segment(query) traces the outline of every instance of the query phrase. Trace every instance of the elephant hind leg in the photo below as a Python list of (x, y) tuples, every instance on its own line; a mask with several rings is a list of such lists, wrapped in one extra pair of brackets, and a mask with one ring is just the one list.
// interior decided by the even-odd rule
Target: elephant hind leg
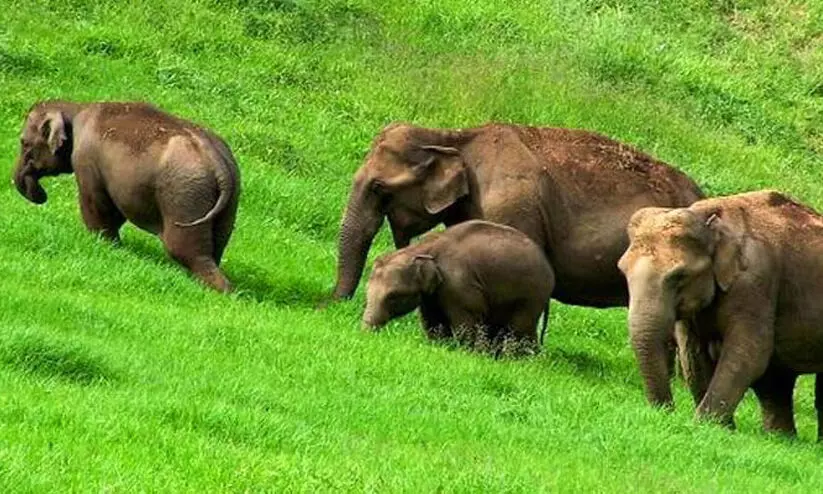
[(769, 369), (752, 386), (761, 404), (764, 430), (768, 432), (778, 432), (792, 436), (796, 435), (796, 430), (793, 413), (793, 393), (797, 376), (793, 373), (773, 369)]
[(533, 343), (537, 343), (537, 328), (541, 312), (543, 307), (536, 308), (532, 307), (516, 311), (513, 315), (509, 325), (513, 337)]
[(225, 249), (231, 237), (234, 227), (237, 205), (238, 204), (234, 203), (226, 208), (219, 217), (215, 220), (213, 230), (213, 258), (216, 264), (220, 264)]
[(539, 347), (537, 335), (537, 328), (540, 317), (544, 309), (543, 305), (536, 305), (527, 303), (514, 310), (506, 326), (507, 330), (504, 334), (502, 353), (509, 355), (516, 356), (534, 354), (539, 351)]
[(183, 227), (168, 223), (164, 229), (162, 237), (165, 247), (169, 255), (179, 263), (188, 269), (202, 282), (220, 292), (228, 292), (232, 290), (231, 284), (219, 268), (213, 256), (212, 226), (207, 224), (190, 227)]

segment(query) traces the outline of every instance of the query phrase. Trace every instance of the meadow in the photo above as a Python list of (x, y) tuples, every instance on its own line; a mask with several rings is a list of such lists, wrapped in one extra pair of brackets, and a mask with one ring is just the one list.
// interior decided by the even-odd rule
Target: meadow
[[(759, 409), (750, 392), (737, 412), (737, 432), (693, 420), (694, 405), (682, 382), (675, 381), (676, 410), (670, 413), (648, 407), (627, 337), (624, 309), (595, 310), (554, 304), (544, 351), (531, 359), (502, 360), (426, 341), (413, 314), (376, 334), (360, 331), (363, 285), (351, 301), (315, 310), (334, 285), (338, 225), (351, 180), (377, 131), (398, 119), (432, 127), (467, 127), (493, 121), (591, 129), (627, 142), (687, 172), (712, 196), (773, 187), (821, 210), (820, 156), (823, 146), (823, 3), (797, 0), (624, 0), (409, 0), (201, 0), (197, 1), (3, 0), (0, 4), (0, 176), (8, 177), (0, 187), (0, 492), (810, 492), (823, 483), (810, 376), (802, 378), (795, 396), (799, 438), (790, 440), (761, 433)], [(84, 231), (73, 176), (43, 180), (50, 201), (39, 207), (27, 202), (10, 183), (23, 118), (34, 101), (47, 98), (81, 100), (146, 100), (214, 129), (230, 143), (241, 167), (243, 186), (238, 222), (222, 266), (238, 290), (228, 297), (204, 289), (165, 256), (158, 239), (127, 225), (121, 246), (113, 247)], [(385, 227), (372, 250), (371, 258), (392, 248)]]

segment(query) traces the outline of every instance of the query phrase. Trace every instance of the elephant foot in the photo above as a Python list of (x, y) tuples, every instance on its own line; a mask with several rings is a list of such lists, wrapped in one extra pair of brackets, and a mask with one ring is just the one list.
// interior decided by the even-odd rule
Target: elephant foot
[(450, 328), (443, 324), (438, 324), (436, 325), (430, 326), (425, 329), (426, 334), (429, 339), (433, 341), (441, 341), (449, 339), (453, 336)]
[(205, 275), (199, 274), (195, 275), (208, 286), (222, 293), (229, 293), (233, 291), (232, 285), (219, 269)]
[(539, 354), (541, 349), (537, 342), (531, 340), (509, 336), (503, 339), (500, 350), (500, 357), (520, 358), (534, 356)]
[(187, 266), (195, 277), (207, 286), (221, 293), (229, 293), (233, 291), (232, 285), (219, 268), (211, 259), (202, 259), (188, 265)]
[(695, 414), (695, 417), (698, 421), (716, 424), (733, 431), (736, 430), (736, 425), (732, 416), (726, 415), (718, 415), (707, 412), (698, 408)]
[(783, 435), (789, 437), (794, 437), (798, 434), (792, 417), (772, 416), (773, 417), (765, 416), (763, 419), (763, 430), (768, 433), (773, 433)]

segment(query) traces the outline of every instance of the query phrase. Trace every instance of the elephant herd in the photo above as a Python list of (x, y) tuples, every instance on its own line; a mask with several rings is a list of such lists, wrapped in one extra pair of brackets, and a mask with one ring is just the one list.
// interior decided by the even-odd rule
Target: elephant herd
[[(733, 414), (747, 389), (753, 389), (761, 405), (765, 430), (795, 434), (792, 396), (797, 375), (823, 372), (823, 257), (823, 216), (777, 191), (764, 191), (707, 199), (694, 181), (678, 170), (631, 147), (588, 131), (498, 124), (463, 130), (430, 129), (393, 123), (376, 137), (362, 165), (355, 174), (340, 229), (337, 279), (332, 299), (350, 299), (358, 286), (373, 239), (387, 218), (397, 251), (378, 257), (369, 277), (363, 323), (372, 328), (419, 308), (422, 325), (431, 338), (460, 338), (466, 328), (478, 328), (487, 339), (536, 344), (538, 320), (552, 298), (568, 304), (595, 307), (627, 306), (630, 337), (650, 404), (672, 406), (670, 383), (676, 351), (699, 416), (733, 426)], [(47, 200), (40, 178), (74, 172), (83, 221), (89, 230), (115, 242), (125, 220), (160, 237), (168, 254), (205, 284), (224, 293), (232, 288), (218, 264), (232, 233), (240, 194), (240, 173), (227, 142), (209, 130), (144, 103), (42, 101), (32, 106), (24, 123), (13, 181), (20, 193), (37, 205)], [(819, 423), (823, 422), (823, 388), (815, 389)], [(410, 242), (441, 224), (447, 228)]]

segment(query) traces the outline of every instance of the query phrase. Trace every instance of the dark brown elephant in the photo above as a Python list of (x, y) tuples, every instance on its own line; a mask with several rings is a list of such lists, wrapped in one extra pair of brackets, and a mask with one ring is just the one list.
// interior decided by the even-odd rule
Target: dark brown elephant
[(366, 308), (363, 315), (363, 324), (368, 327), (380, 327), (392, 319), (406, 314), (419, 307), (423, 326), (431, 338), (453, 337), (458, 330), (473, 337), (478, 329), (482, 330), (485, 340), (497, 344), (522, 343), (523, 350), (534, 351), (537, 342), (536, 327), (541, 314), (548, 305), (554, 284), (553, 272), (541, 249), (527, 236), (514, 228), (479, 220), (473, 220), (450, 227), (443, 232), (429, 234), (418, 243), (380, 257), (376, 261), (368, 283)]
[(86, 228), (113, 241), (119, 240), (119, 229), (127, 219), (142, 229), (160, 236), (168, 253), (206, 284), (220, 291), (229, 291), (232, 287), (218, 266), (233, 229), (240, 190), (240, 176), (235, 160), (227, 144), (211, 131), (166, 113), (147, 103), (76, 103), (60, 101), (46, 101), (35, 104), (29, 112), (22, 130), (20, 155), (14, 173), (14, 183), (21, 194), (36, 204), (43, 204), (48, 197), (39, 182), (42, 177), (74, 173), (79, 189), (80, 209)]
[(435, 130), (397, 123), (386, 128), (374, 142), (365, 162), (356, 173), (340, 231), (337, 282), (333, 298), (350, 298), (358, 285), (369, 248), (384, 219), (388, 218), (396, 247), (408, 246), (412, 238), (440, 224), (452, 225), (471, 219), (482, 219), (514, 227), (525, 233), (544, 250), (556, 274), (555, 299), (568, 304), (598, 307), (625, 306), (629, 300), (625, 281), (615, 264), (628, 245), (625, 228), (633, 211), (646, 206), (683, 207), (702, 197), (699, 187), (683, 173), (632, 148), (602, 136), (587, 131), (492, 124), (468, 130)]
[[(694, 363), (693, 381), (701, 388), (697, 416), (711, 418), (733, 426), (733, 413), (747, 389), (753, 388), (762, 406), (765, 430), (795, 434), (792, 393), (799, 374), (823, 372), (823, 229), (823, 216), (775, 191), (764, 191), (698, 201), (686, 209), (645, 208), (634, 214), (627, 229), (632, 243), (618, 263), (627, 278), (630, 293), (629, 332), (646, 387), (647, 398), (654, 405), (671, 406), (672, 398), (666, 370), (664, 345), (677, 321), (684, 323), (692, 338), (710, 359)], [(818, 380), (815, 404), (821, 417), (823, 383)]]

